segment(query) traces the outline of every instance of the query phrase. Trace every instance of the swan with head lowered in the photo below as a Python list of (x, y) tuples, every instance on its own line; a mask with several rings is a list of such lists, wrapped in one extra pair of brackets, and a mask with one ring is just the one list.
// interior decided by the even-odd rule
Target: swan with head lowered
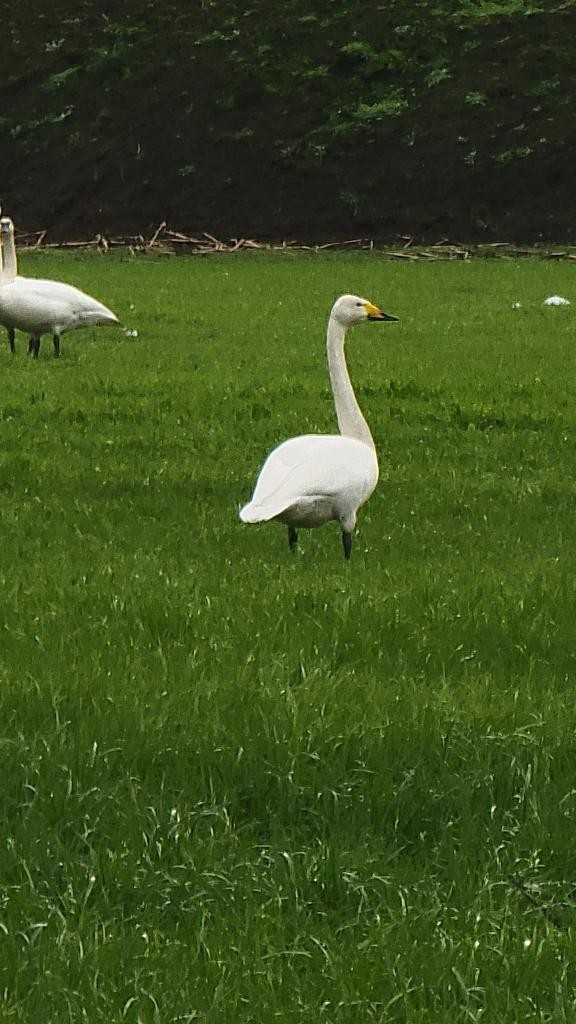
[(52, 333), (55, 357), (60, 356), (60, 335), (72, 329), (100, 325), (118, 325), (119, 321), (115, 314), (103, 304), (75, 287), (59, 281), (29, 278), (18, 275), (13, 222), (9, 217), (1, 217), (0, 222), (0, 238), (3, 250), (3, 268), (0, 280), (0, 323), (8, 329), (11, 350), (14, 351), (14, 330), (19, 329), (30, 335), (28, 352), (38, 358), (41, 336), (46, 333)]
[(333, 519), (340, 524), (345, 559), (351, 557), (352, 535), (359, 507), (370, 497), (377, 483), (379, 472), (377, 457), (372, 435), (358, 404), (347, 369), (344, 348), (347, 329), (354, 325), (370, 321), (397, 321), (397, 317), (383, 312), (369, 301), (354, 295), (342, 295), (333, 305), (327, 327), (327, 356), (329, 373), (340, 435), (305, 435), (289, 439), (274, 449), (267, 458), (258, 477), (252, 499), (240, 510), (240, 517), (246, 524), (277, 520), (287, 525), (289, 545), (292, 550), (296, 547), (299, 527), (317, 527)]

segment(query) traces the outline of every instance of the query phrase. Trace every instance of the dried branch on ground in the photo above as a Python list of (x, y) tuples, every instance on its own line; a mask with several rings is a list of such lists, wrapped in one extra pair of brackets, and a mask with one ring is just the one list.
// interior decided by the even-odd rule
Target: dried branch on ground
[(20, 248), (32, 250), (66, 249), (95, 250), (104, 253), (117, 249), (127, 250), (134, 255), (152, 252), (156, 255), (172, 255), (179, 252), (206, 256), (216, 253), (233, 253), (249, 250), (258, 250), (272, 252), (299, 251), (317, 253), (344, 250), (368, 250), (385, 259), (409, 261), (429, 260), (467, 260), (471, 258), (541, 258), (559, 260), (576, 260), (576, 247), (566, 247), (560, 250), (552, 246), (517, 247), (512, 243), (502, 241), (470, 245), (451, 243), (445, 238), (431, 245), (415, 246), (411, 236), (398, 236), (397, 247), (382, 247), (373, 239), (359, 237), (316, 244), (305, 244), (293, 239), (276, 242), (265, 242), (243, 237), (223, 240), (205, 231), (195, 235), (169, 228), (163, 220), (148, 238), (143, 235), (105, 235), (98, 233), (92, 238), (82, 240), (50, 241), (48, 230), (17, 234), (17, 243)]

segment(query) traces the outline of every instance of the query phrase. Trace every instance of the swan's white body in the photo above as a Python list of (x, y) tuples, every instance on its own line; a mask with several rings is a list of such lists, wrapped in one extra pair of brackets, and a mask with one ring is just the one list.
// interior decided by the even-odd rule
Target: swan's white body
[(252, 500), (241, 509), (240, 518), (248, 523), (278, 520), (288, 525), (290, 546), (294, 548), (297, 538), (296, 527), (316, 527), (332, 520), (339, 521), (342, 530), (345, 556), (349, 557), (351, 546), (350, 535), (355, 526), (358, 508), (370, 497), (377, 483), (379, 473), (377, 457), (371, 433), (356, 400), (347, 369), (344, 352), (346, 330), (351, 325), (369, 320), (396, 320), (393, 316), (383, 313), (365, 299), (347, 295), (337, 300), (331, 312), (327, 332), (327, 352), (330, 378), (341, 435), (305, 435), (287, 440), (272, 451), (263, 466), (257, 481)]
[(316, 527), (337, 519), (349, 533), (354, 527), (358, 508), (369, 498), (377, 483), (379, 472), (375, 450), (370, 446), (353, 438), (334, 435), (305, 435), (287, 440), (270, 453), (259, 475), (252, 499), (240, 512), (243, 522), (254, 523), (275, 519), (296, 527)]
[(17, 276), (13, 281), (0, 284), (0, 323), (26, 332), (37, 338), (46, 332), (59, 335), (71, 329), (80, 327), (120, 323), (115, 314), (104, 305), (73, 286), (56, 281), (27, 278)]
[(81, 327), (120, 323), (115, 314), (103, 304), (75, 287), (59, 281), (23, 277), (17, 274), (17, 264), (12, 220), (2, 217), (0, 224), (4, 258), (0, 284), (0, 324), (11, 330), (17, 329), (27, 332), (31, 337), (31, 352), (37, 356), (40, 336), (48, 332), (53, 335), (56, 354), (59, 354), (59, 336), (69, 330)]

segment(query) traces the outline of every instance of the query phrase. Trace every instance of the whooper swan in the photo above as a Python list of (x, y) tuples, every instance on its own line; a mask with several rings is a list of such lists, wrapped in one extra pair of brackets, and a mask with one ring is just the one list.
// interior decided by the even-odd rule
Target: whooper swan
[[(13, 280), (16, 275), (15, 269), (10, 273), (4, 268), (3, 249), (0, 237), (0, 284), (9, 280)], [(13, 327), (8, 327), (7, 332), (10, 350), (14, 354), (15, 352), (15, 332)], [(0, 215), (1, 213), (1, 207), (0, 209)]]
[(327, 331), (327, 355), (329, 372), (340, 435), (305, 435), (289, 439), (274, 449), (267, 458), (258, 477), (252, 500), (241, 509), (240, 518), (248, 524), (276, 520), (287, 524), (289, 546), (293, 551), (298, 541), (297, 527), (317, 527), (333, 519), (340, 523), (345, 559), (350, 558), (353, 532), (359, 507), (370, 497), (377, 483), (379, 472), (376, 452), (371, 432), (358, 404), (347, 369), (344, 348), (347, 328), (366, 321), (397, 321), (397, 317), (383, 312), (368, 300), (352, 295), (343, 295), (335, 303), (330, 314)]
[(22, 330), (30, 335), (28, 352), (38, 358), (41, 334), (51, 333), (53, 337), (54, 353), (57, 358), (60, 354), (60, 335), (69, 330), (88, 326), (120, 324), (114, 313), (100, 302), (73, 286), (58, 281), (29, 278), (18, 275), (13, 222), (9, 217), (1, 217), (0, 222), (0, 237), (2, 242), (4, 258), (3, 272), (0, 281), (0, 323), (8, 329), (13, 351), (13, 329)]

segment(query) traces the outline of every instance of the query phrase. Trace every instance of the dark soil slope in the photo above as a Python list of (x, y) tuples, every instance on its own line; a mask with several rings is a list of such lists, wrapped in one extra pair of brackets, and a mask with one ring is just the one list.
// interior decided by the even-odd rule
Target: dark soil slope
[(127, 2), (106, 8), (89, 0), (57, 0), (49, 7), (22, 0), (3, 27), (0, 96), (1, 165), (0, 197), (22, 229), (48, 229), (52, 237), (75, 237), (97, 232), (145, 232), (163, 219), (183, 230), (268, 239), (325, 240), (363, 235), (384, 241), (405, 233), (424, 241), (449, 239), (576, 242), (574, 70), (576, 66), (576, 9), (574, 3), (471, 0), (401, 0), (369, 5), (356, 0), (286, 0), (280, 6), (261, 0), (241, 5), (235, 0)]

